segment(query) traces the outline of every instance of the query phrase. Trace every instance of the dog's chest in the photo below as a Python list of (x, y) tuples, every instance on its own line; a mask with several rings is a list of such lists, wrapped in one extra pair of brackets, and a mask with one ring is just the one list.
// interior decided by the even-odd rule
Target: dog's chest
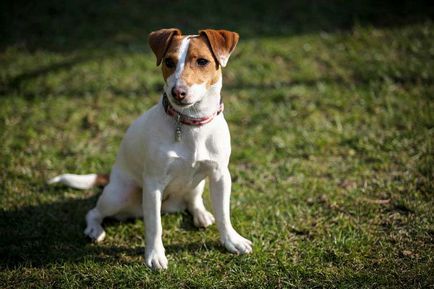
[(200, 161), (194, 163), (190, 163), (181, 159), (178, 159), (173, 161), (169, 168), (169, 178), (167, 187), (168, 191), (190, 191), (194, 189), (207, 175), (207, 173), (213, 165), (212, 162)]
[(178, 190), (182, 188), (186, 190), (190, 190), (192, 189), (209, 174), (209, 172), (218, 167), (219, 163), (218, 157), (211, 155), (209, 149), (204, 146), (198, 146), (193, 148), (180, 145), (173, 148), (175, 149), (167, 151), (168, 163), (167, 173), (168, 179), (168, 189), (172, 188)]

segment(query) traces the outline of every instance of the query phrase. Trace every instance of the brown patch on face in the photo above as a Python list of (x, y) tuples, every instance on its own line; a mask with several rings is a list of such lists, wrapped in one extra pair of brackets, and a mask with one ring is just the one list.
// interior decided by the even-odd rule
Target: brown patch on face
[[(162, 61), (162, 66), (163, 78), (166, 80), (171, 75), (175, 72), (178, 61), (179, 51), (180, 46), (182, 41), (185, 36), (173, 36), (172, 40)], [(170, 64), (169, 58), (173, 62), (173, 66), (169, 66), (166, 64)]]
[[(221, 71), (220, 67), (213, 54), (210, 46), (205, 36), (201, 35), (196, 37), (191, 37), (185, 65), (182, 73), (181, 78), (186, 85), (190, 86), (194, 84), (199, 84), (206, 83), (207, 88), (216, 83), (221, 77)], [(200, 64), (204, 62), (203, 60), (209, 61), (205, 66)]]

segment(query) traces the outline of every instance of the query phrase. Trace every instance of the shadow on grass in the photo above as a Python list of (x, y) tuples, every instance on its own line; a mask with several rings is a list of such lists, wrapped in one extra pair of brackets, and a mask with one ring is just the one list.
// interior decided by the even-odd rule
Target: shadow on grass
[(1, 266), (11, 267), (27, 264), (35, 266), (40, 266), (61, 261), (79, 259), (88, 254), (91, 254), (94, 250), (83, 236), (84, 218), (85, 213), (92, 205), (96, 201), (96, 197), (92, 197), (88, 199), (73, 199), (55, 203), (24, 207), (11, 211), (0, 211), (0, 253), (1, 257), (0, 262)]
[[(139, 257), (143, 261), (144, 246), (121, 246), (114, 246), (107, 243), (93, 244), (84, 236), (83, 231), (85, 227), (84, 215), (96, 203), (97, 195), (84, 199), (70, 199), (59, 202), (24, 207), (10, 211), (0, 211), (0, 268), (12, 268), (24, 266), (41, 267), (57, 263), (70, 263), (81, 262), (86, 259), (90, 259), (100, 262), (116, 263), (123, 262), (128, 263), (132, 261), (123, 257)], [(193, 253), (203, 250), (217, 250), (224, 252), (223, 248), (215, 240), (204, 243), (184, 243), (166, 244), (166, 253), (171, 254), (186, 251)], [(181, 228), (188, 231), (197, 231), (189, 214), (182, 214)], [(104, 221), (104, 227), (119, 226), (121, 222), (109, 219)]]
[(425, 21), (434, 17), (434, 11), (428, 1), (419, 0), (413, 1), (385, 1), (361, 0), (347, 1), (333, 0), (329, 1), (303, 0), (286, 1), (282, 0), (248, 0), (232, 1), (228, 0), (214, 1), (198, 0), (176, 1), (162, 0), (134, 1), (100, 0), (93, 1), (77, 0), (73, 1), (59, 0), (28, 1), (17, 0), (15, 1), (3, 1), (0, 5), (0, 14), (3, 22), (0, 29), (1, 34), (0, 47), (4, 49), (11, 46), (23, 46), (30, 50), (71, 51), (96, 47), (107, 49), (115, 45), (127, 46), (132, 49), (138, 44), (146, 42), (146, 34), (150, 31), (164, 27), (178, 27), (188, 33), (195, 33), (199, 29), (210, 27), (232, 29), (237, 31), (245, 38), (253, 38), (259, 36), (270, 36), (289, 35), (322, 31), (350, 30), (355, 25), (395, 26)]
[[(0, 86), (0, 95), (6, 95), (21, 87), (22, 83), (24, 83), (29, 80), (55, 72), (58, 72), (64, 70), (68, 70), (72, 69), (76, 65), (88, 61), (92, 59), (91, 57), (80, 56), (76, 56), (76, 57), (48, 65), (38, 67), (32, 70), (27, 71), (12, 78), (8, 80)], [(31, 98), (35, 95), (27, 95), (26, 98)]]

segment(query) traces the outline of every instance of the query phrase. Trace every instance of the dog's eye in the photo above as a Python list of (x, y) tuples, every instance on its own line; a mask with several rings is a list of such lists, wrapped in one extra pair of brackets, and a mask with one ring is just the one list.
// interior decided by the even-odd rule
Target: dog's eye
[(175, 67), (175, 63), (174, 63), (173, 59), (169, 58), (167, 58), (164, 60), (166, 67), (170, 68), (174, 68)]
[(197, 64), (200, 66), (206, 66), (209, 62), (208, 60), (203, 58), (199, 58), (198, 60), (197, 58)]

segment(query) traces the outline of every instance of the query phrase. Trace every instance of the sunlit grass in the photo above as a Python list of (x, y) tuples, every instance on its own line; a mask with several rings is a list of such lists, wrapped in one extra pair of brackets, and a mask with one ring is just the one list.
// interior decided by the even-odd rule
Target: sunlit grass
[(45, 179), (61, 172), (109, 172), (124, 131), (132, 121), (158, 101), (163, 80), (144, 39), (133, 46), (93, 47), (61, 52), (48, 49), (33, 51), (19, 46), (10, 47), (1, 53), (0, 89), (0, 193), (1, 207), (0, 230), (0, 288), (57, 287), (73, 288), (198, 287), (202, 288), (295, 287), (425, 287), (433, 285), (433, 144), (434, 104), (433, 100), (434, 26), (429, 22), (392, 28), (381, 28), (357, 26), (351, 31), (321, 32), (243, 38), (224, 72), (225, 115), (231, 129), (233, 152), (230, 168), (233, 176), (232, 217), (234, 225), (242, 234), (254, 241), (254, 254), (247, 256), (235, 256), (225, 252), (219, 244), (215, 226), (203, 231), (194, 229), (190, 215), (184, 214), (163, 216), (164, 240), (170, 265), (166, 272), (153, 273), (143, 265), (143, 222), (139, 220), (125, 223), (107, 222), (106, 227), (108, 236), (103, 244), (94, 245), (87, 242), (83, 235), (85, 212), (93, 205), (100, 190), (78, 191), (67, 188), (45, 186)]

